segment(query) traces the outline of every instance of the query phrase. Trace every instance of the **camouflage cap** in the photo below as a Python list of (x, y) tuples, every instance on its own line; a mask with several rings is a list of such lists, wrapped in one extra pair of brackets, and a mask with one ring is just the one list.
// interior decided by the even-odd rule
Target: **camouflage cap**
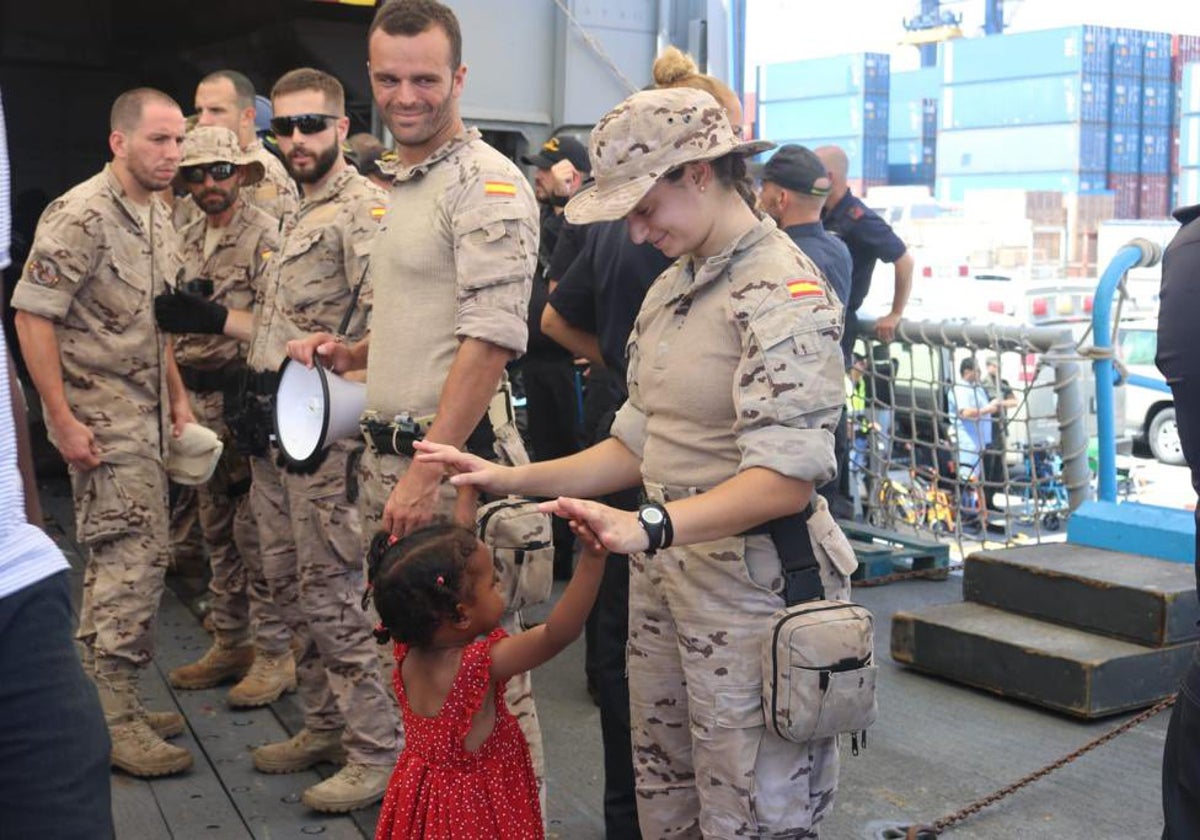
[[(242, 186), (249, 186), (262, 180), (265, 174), (265, 169), (262, 163), (253, 156), (242, 151), (236, 134), (228, 128), (216, 126), (197, 126), (186, 133), (183, 145), (183, 155), (180, 165), (181, 169), (186, 167), (219, 162), (227, 162), (236, 164), (243, 169)], [(176, 175), (177, 186), (181, 180), (181, 175)]]
[(633, 94), (604, 116), (592, 131), (590, 145), (594, 183), (577, 193), (566, 206), (566, 216), (570, 222), (580, 224), (621, 218), (629, 213), (662, 176), (685, 163), (716, 159), (727, 154), (751, 155), (775, 147), (770, 141), (741, 142), (733, 132), (724, 108), (707, 92), (692, 88), (670, 88), (643, 91)]

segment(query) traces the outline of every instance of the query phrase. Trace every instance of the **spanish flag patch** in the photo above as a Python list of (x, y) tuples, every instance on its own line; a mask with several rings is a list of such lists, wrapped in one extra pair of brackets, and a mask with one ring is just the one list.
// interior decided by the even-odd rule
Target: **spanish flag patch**
[(504, 196), (511, 197), (517, 194), (516, 186), (513, 183), (500, 181), (484, 181), (484, 188), (485, 195), (492, 196)]
[(272, 255), (273, 251), (269, 249), (261, 251), (260, 256), (261, 260), (265, 261), (269, 259)]
[(824, 297), (824, 292), (819, 282), (805, 279), (794, 279), (787, 282), (787, 288), (790, 295), (793, 299), (815, 296)]
[(373, 207), (370, 211), (372, 218), (378, 221), (384, 217), (387, 208), (382, 207)]

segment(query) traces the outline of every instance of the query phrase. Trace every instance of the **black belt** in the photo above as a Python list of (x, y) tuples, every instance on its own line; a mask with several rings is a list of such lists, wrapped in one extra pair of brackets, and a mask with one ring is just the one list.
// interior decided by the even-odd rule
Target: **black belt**
[[(417, 424), (411, 424), (373, 420), (365, 420), (360, 424), (368, 442), (376, 453), (384, 455), (400, 455), (411, 457), (415, 454), (414, 443), (423, 439), (427, 429)], [(495, 435), (488, 416), (486, 414), (465, 442), (464, 449), (480, 457), (490, 460), (496, 460), (494, 447)]]

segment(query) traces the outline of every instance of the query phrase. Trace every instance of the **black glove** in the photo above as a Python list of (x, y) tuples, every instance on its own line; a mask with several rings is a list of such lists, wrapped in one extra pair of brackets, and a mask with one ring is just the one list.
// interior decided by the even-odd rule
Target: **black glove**
[(156, 296), (154, 302), (155, 317), (161, 329), (171, 333), (223, 334), (228, 312), (227, 308), (197, 295), (182, 291), (173, 291)]

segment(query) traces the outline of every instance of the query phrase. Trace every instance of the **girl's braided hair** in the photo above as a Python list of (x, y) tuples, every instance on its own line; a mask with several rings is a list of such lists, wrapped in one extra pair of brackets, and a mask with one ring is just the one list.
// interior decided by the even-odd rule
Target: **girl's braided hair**
[(363, 600), (372, 598), (382, 623), (374, 632), (380, 645), (392, 640), (418, 647), (429, 645), (437, 629), (444, 620), (456, 618), (466, 581), (469, 559), (479, 545), (473, 532), (457, 525), (437, 524), (420, 529), (399, 540), (385, 531), (375, 535), (368, 551), (368, 587)]

